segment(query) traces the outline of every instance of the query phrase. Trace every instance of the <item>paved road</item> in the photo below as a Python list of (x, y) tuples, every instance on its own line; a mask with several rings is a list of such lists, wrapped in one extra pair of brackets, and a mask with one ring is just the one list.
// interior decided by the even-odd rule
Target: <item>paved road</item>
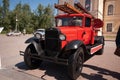
[[(0, 35), (0, 54), (2, 61), (2, 68), (6, 68), (1, 70), (0, 71), (0, 80), (17, 80), (15, 79), (22, 80), (39, 80), (43, 79), (48, 80), (70, 80), (67, 74), (66, 66), (58, 65), (53, 63), (47, 62), (43, 62), (41, 66), (38, 69), (34, 70), (28, 70), (28, 69), (25, 65), (23, 61), (23, 57), (19, 55), (19, 51), (21, 50), (25, 50), (25, 47), (28, 45), (23, 42), (28, 38), (32, 36), (33, 35), (18, 36), (12, 37), (8, 37), (4, 35)], [(104, 54), (100, 56), (95, 56), (86, 62), (85, 62), (83, 70), (81, 76), (77, 79), (80, 80), (120, 80), (120, 57), (115, 56), (113, 53), (115, 49), (115, 42), (113, 41), (106, 41), (105, 43), (105, 47)]]

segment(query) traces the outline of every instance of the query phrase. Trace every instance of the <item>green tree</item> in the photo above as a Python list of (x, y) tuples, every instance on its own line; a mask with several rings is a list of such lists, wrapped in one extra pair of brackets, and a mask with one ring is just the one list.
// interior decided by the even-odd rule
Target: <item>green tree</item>
[(52, 27), (54, 23), (54, 19), (53, 10), (52, 6), (48, 5), (44, 10), (44, 16), (43, 14), (44, 18), (43, 20), (44, 22), (44, 28)]
[(37, 9), (38, 23), (38, 27), (36, 28), (46, 28), (54, 26), (53, 25), (54, 18), (53, 14), (53, 10), (51, 6), (49, 5), (44, 8), (40, 3)]
[(33, 27), (34, 31), (35, 30), (39, 28), (38, 26), (39, 22), (38, 19), (39, 19), (36, 13), (37, 12), (35, 12), (31, 14), (31, 23)]
[(44, 15), (43, 11), (44, 9), (43, 5), (39, 4), (37, 10), (37, 14), (36, 19), (37, 17), (36, 22), (36, 28), (42, 28), (43, 24), (43, 13)]
[(10, 11), (9, 13), (10, 25), (9, 29), (11, 30), (15, 30), (16, 24), (16, 16), (15, 18), (16, 14), (14, 11)]
[(3, 9), (1, 5), (0, 8), (0, 26), (4, 26), (2, 24), (3, 15), (2, 14), (2, 9)]
[(3, 16), (6, 17), (4, 16), (8, 15), (9, 11), (9, 0), (3, 0)]
[(38, 8), (38, 16), (42, 16), (43, 15), (43, 11), (44, 9), (43, 5), (39, 4), (37, 10)]
[(9, 11), (9, 0), (3, 0), (3, 5), (2, 9), (3, 7), (2, 11), (3, 15), (2, 13), (3, 17), (3, 21), (2, 22), (5, 29), (6, 30), (8, 31), (10, 26)]
[(24, 25), (20, 27), (23, 29), (25, 29), (23, 28), (27, 29), (28, 32), (33, 32), (33, 25), (31, 24), (32, 20), (30, 19), (32, 19), (32, 15), (30, 7), (28, 4), (24, 4), (22, 8), (22, 23)]
[(10, 21), (14, 21), (12, 22), (13, 24), (12, 29), (15, 30), (19, 30), (19, 23), (21, 19), (22, 11), (22, 4), (20, 3), (18, 3), (13, 11), (11, 15), (11, 17), (14, 17), (10, 19), (13, 19)]
[(14, 30), (17, 28), (17, 30), (22, 31), (24, 30), (22, 29), (26, 29), (27, 32), (30, 33), (39, 28), (45, 28), (52, 27), (54, 23), (53, 7), (49, 6), (51, 5), (45, 6), (44, 6), (40, 4), (38, 6), (36, 10), (35, 11), (31, 11), (31, 9), (29, 5), (30, 4), (21, 4), (21, 2), (17, 4), (15, 8), (14, 9), (14, 10), (9, 11), (9, 0), (3, 0), (3, 4), (4, 5), (0, 6), (0, 26), (6, 27), (5, 28), (6, 32), (7, 31), (11, 29)]

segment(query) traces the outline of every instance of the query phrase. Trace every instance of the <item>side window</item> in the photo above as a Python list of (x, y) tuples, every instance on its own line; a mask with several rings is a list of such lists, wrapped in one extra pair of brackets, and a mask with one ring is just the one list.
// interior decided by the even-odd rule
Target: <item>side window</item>
[(86, 16), (85, 23), (85, 27), (90, 27), (91, 25), (91, 19), (87, 17)]
[(56, 20), (57, 26), (62, 26), (62, 20), (61, 19), (58, 19)]

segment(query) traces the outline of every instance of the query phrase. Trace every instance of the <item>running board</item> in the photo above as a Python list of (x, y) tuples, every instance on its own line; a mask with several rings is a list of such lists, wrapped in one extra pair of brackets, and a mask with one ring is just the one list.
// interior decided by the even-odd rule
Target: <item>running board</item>
[(102, 49), (103, 45), (104, 44), (100, 44), (96, 46), (91, 48), (90, 50), (90, 54), (93, 54), (101, 49)]

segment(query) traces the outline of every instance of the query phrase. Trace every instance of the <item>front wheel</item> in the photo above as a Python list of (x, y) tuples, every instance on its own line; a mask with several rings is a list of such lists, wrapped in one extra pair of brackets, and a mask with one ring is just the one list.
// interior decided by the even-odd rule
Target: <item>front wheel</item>
[(27, 67), (31, 68), (29, 69), (34, 69), (39, 67), (39, 66), (42, 61), (31, 57), (31, 54), (33, 54), (37, 53), (33, 45), (31, 43), (26, 49), (24, 55), (24, 61)]
[(77, 48), (79, 49), (75, 51), (75, 53), (70, 56), (68, 63), (68, 73), (70, 77), (74, 80), (76, 80), (80, 75), (83, 67), (84, 57), (84, 52), (82, 47), (79, 47), (81, 48)]

